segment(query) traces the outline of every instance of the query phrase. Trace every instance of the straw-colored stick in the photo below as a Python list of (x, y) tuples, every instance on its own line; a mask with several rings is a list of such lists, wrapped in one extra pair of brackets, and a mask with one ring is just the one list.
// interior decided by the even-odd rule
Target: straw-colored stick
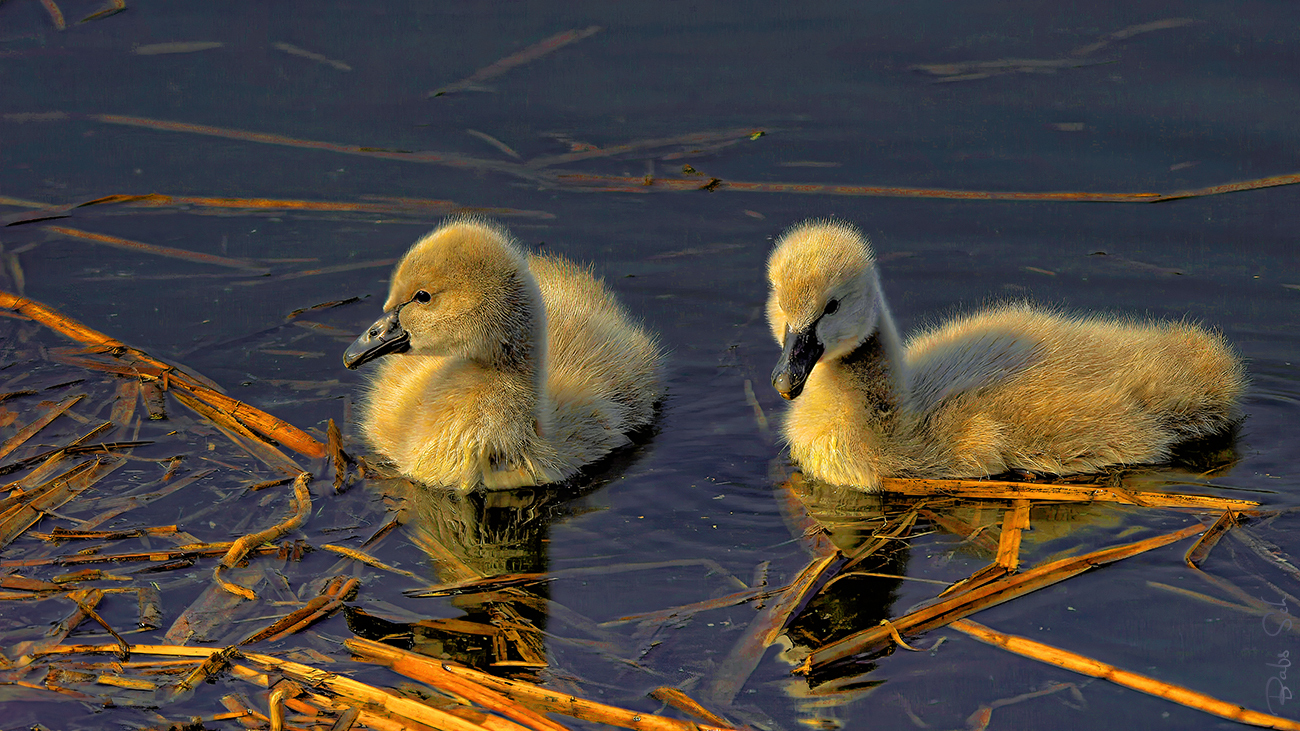
[(191, 376), (166, 363), (67, 317), (41, 303), (0, 290), (0, 307), (19, 313), (93, 349), (125, 360), (124, 374), (162, 379), (170, 386), (183, 388), (210, 405), (225, 412), (257, 432), (307, 457), (318, 459), (325, 456), (324, 444), (288, 423), (217, 391), (201, 382), (197, 377)]
[(711, 711), (679, 689), (677, 688), (664, 686), (651, 691), (648, 695), (691, 715), (717, 726), (728, 726), (732, 725), (728, 720)]
[(444, 667), (445, 663), (426, 656), (410, 652), (377, 642), (358, 638), (349, 642), (348, 646), (362, 661), (382, 664), (403, 675), (424, 682), (504, 715), (534, 729), (549, 731), (565, 731), (563, 727), (538, 713), (498, 692), (473, 681), (454, 675)]
[(1133, 503), (1125, 494), (1134, 498), (1147, 507), (1170, 507), (1221, 510), (1245, 510), (1259, 506), (1259, 502), (1199, 495), (1157, 492), (1118, 492), (1102, 485), (1073, 485), (1030, 483), (984, 480), (889, 478), (882, 478), (882, 491), (917, 496), (940, 495), (968, 499), (1027, 499), (1037, 501), (1074, 502), (1108, 502)]
[(1186, 564), (1192, 568), (1199, 569), (1200, 565), (1208, 556), (1212, 549), (1223, 535), (1238, 523), (1238, 513), (1228, 509), (1221, 516), (1192, 546), (1185, 555), (1184, 559)]
[(1029, 527), (1030, 500), (1018, 499), (1011, 510), (1006, 511), (995, 563), (1006, 568), (1010, 572), (1017, 571), (1019, 564), (1019, 550), (1023, 530)]
[(88, 489), (110, 473), (125, 464), (125, 460), (111, 457), (101, 457), (93, 462), (83, 463), (89, 465), (83, 469), (75, 468), (52, 481), (52, 487), (28, 502), (6, 513), (0, 524), (0, 548), (7, 546), (38, 521), (45, 512), (57, 509), (80, 493)]
[[(1204, 526), (1194, 525), (1175, 532), (1129, 544), (1105, 549), (1077, 557), (1064, 559), (1031, 569), (1019, 574), (1004, 577), (966, 591), (958, 591), (944, 599), (892, 620), (891, 625), (903, 634), (915, 634), (936, 628), (978, 611), (1074, 576), (1097, 566), (1123, 559), (1192, 536), (1205, 530)], [(891, 641), (889, 628), (878, 626), (862, 631), (818, 649), (811, 653), (798, 672), (808, 673), (815, 667), (886, 646)]]
[(41, 0), (41, 3), (49, 15), (57, 30), (65, 30), (66, 24), (62, 11), (53, 0)]
[(312, 507), (310, 492), (307, 487), (311, 477), (310, 473), (301, 472), (294, 483), (294, 497), (291, 515), (283, 522), (262, 531), (243, 536), (234, 543), (214, 571), (214, 578), (221, 587), (232, 593), (250, 600), (255, 599), (256, 595), (245, 587), (226, 581), (223, 576), (225, 570), (233, 568), (246, 558), (250, 550), (277, 539), (302, 526), (311, 513)]
[(391, 566), (368, 554), (348, 547), (331, 544), (326, 544), (319, 547), (325, 550), (337, 553), (351, 559), (379, 569), (417, 580), (421, 578), (412, 572)]
[(258, 437), (238, 420), (226, 412), (205, 403), (182, 389), (172, 390), (173, 395), (186, 406), (207, 419), (231, 439), (234, 443), (271, 468), (293, 475), (303, 472), (302, 467), (282, 452)]
[[(726, 727), (697, 724), (619, 708), (579, 698), (519, 681), (508, 680), (468, 668), (442, 662), (443, 669), (452, 674), (490, 688), (540, 711), (560, 713), (576, 718), (645, 731), (718, 731)], [(344, 645), (355, 651), (364, 640), (346, 640)]]
[(61, 226), (49, 225), (44, 229), (61, 236), (105, 244), (113, 247), (199, 263), (210, 264), (248, 271), (266, 272), (265, 268), (251, 262), (175, 248), (144, 243), (118, 237)]
[(753, 673), (767, 648), (771, 646), (822, 586), (845, 564), (845, 557), (836, 551), (812, 560), (774, 602), (767, 607), (754, 619), (726, 657), (719, 662), (718, 669), (707, 690), (707, 700), (718, 705), (730, 705)]
[(568, 30), (551, 36), (480, 69), (464, 79), (430, 92), (427, 96), (432, 97), (476, 87), (482, 82), (500, 75), (513, 68), (532, 61), (576, 41), (583, 39), (600, 31), (601, 26), (590, 26), (586, 28)]
[(1190, 689), (1124, 670), (1090, 658), (1026, 638), (999, 632), (965, 619), (952, 622), (949, 626), (983, 642), (1001, 647), (1009, 651), (1082, 674), (1111, 681), (1116, 684), (1238, 722), (1268, 728), (1300, 731), (1300, 722), (1251, 710)]
[(48, 407), (42, 415), (22, 428), (13, 436), (0, 445), (0, 460), (22, 445), (29, 439), (83, 398), (86, 394), (77, 394), (66, 399), (58, 404)]

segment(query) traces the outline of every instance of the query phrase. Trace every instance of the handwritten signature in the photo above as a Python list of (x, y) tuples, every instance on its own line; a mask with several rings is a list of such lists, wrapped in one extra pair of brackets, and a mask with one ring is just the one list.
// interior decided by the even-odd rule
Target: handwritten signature
[[(1289, 649), (1276, 654), (1272, 662), (1264, 664), (1275, 671), (1266, 681), (1265, 696), (1270, 713), (1276, 714), (1280, 708), (1293, 698), (1293, 692), (1286, 683), (1288, 670), (1292, 663), (1289, 657)], [(1262, 618), (1264, 633), (1274, 637), (1284, 631), (1291, 630), (1292, 622), (1284, 596), (1281, 602), (1272, 602), (1262, 600), (1276, 608)]]

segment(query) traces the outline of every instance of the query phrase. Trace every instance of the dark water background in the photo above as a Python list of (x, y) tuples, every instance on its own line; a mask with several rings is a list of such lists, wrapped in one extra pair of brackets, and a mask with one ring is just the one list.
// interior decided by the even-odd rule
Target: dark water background
[[(799, 3), (131, 3), (125, 13), (56, 31), (36, 0), (0, 2), (0, 195), (59, 206), (121, 193), (350, 201), (373, 196), (450, 200), (463, 207), (514, 209), (501, 218), (522, 242), (591, 263), (669, 349), (669, 397), (655, 435), (600, 474), (583, 496), (542, 510), (530, 550), (510, 559), (479, 551), (512, 571), (708, 559), (747, 583), (765, 561), (774, 585), (790, 580), (809, 560), (785, 523), (774, 490), (786, 468), (745, 394), (747, 379), (766, 417), (782, 409), (766, 378), (778, 353), (762, 319), (763, 265), (774, 235), (805, 217), (835, 215), (862, 226), (880, 254), (886, 294), (903, 332), (991, 300), (1023, 296), (1072, 309), (1194, 319), (1221, 329), (1248, 361), (1252, 381), (1236, 466), (1215, 479), (1226, 495), (1297, 507), (1295, 420), (1300, 413), (1296, 186), (1150, 204), (938, 199), (734, 191), (726, 181), (872, 185), (998, 191), (1169, 192), (1300, 171), (1300, 8), (1288, 2), (895, 4)], [(281, 279), (308, 269), (395, 258), (440, 216), (97, 208), (55, 223), (153, 244), (270, 262), (265, 277), (62, 238), (35, 224), (0, 229), (0, 242), (22, 267), (25, 295), (161, 358), (179, 360), (248, 402), (314, 432), (347, 415), (363, 376), (340, 367), (344, 344), (380, 313), (388, 266)], [(1157, 591), (1148, 581), (1208, 591), (1182, 564), (1186, 542), (1131, 559), (977, 614), (973, 619), (1261, 710), (1278, 654), (1300, 650), (1300, 639), (1245, 615)], [(865, 678), (875, 689), (818, 699), (770, 652), (740, 692), (738, 717), (770, 728), (912, 728), (905, 707), (936, 728), (961, 727), (978, 706), (1064, 682), (1080, 682), (1085, 703), (1059, 694), (997, 709), (992, 728), (1184, 728), (1227, 724), (1199, 712), (1033, 662), (940, 629), (950, 639), (935, 652), (885, 656)], [(558, 640), (548, 650), (580, 694), (653, 712), (647, 689), (681, 683), (702, 697), (713, 673), (756, 615), (750, 604), (702, 614), (640, 641), (639, 669)], [(557, 580), (550, 599), (598, 622), (701, 600), (735, 590), (718, 572), (699, 564)], [(566, 171), (608, 176), (682, 178), (682, 164), (724, 182), (714, 190), (604, 192), (491, 166), (521, 163), (467, 130), (501, 140), (526, 161), (576, 149), (732, 129), (764, 131), (763, 137), (668, 145), (562, 164)], [(1095, 506), (1026, 535), (1028, 562), (1068, 549), (1090, 550), (1187, 525), (1183, 514)], [(107, 122), (100, 115), (122, 115), (386, 150), (431, 151), (493, 164), (422, 163)], [(37, 694), (10, 695), (1, 727), (103, 728), (143, 721)], [(939, 532), (916, 540), (898, 571), (953, 582), (989, 561)], [(425, 96), (554, 33), (592, 26), (601, 31), (484, 82), (491, 90)], [(357, 605), (452, 617), (459, 612), (448, 600), (408, 600), (400, 582), (368, 569)], [(933, 595), (929, 583), (855, 583), (869, 625)], [(364, 490), (336, 501), (319, 492), (314, 524), (374, 532)], [(1285, 602), (1277, 591), (1227, 557), (1245, 550), (1229, 539), (1208, 567), (1261, 599)], [(338, 331), (277, 328), (292, 310), (353, 296), (369, 298), (314, 318)], [(408, 527), (378, 553), (386, 561), (433, 576)], [(917, 66), (1010, 60), (986, 77), (947, 81)], [(1257, 531), (1294, 561), (1300, 551), (1287, 514)], [(150, 43), (223, 42), (205, 51), (139, 55)], [(317, 553), (292, 570), (301, 582), (336, 563)], [(339, 616), (319, 628), (318, 649), (350, 634)], [(215, 690), (198, 694), (184, 713), (218, 713)], [(1173, 17), (1193, 21), (1124, 36), (1116, 31)], [(274, 43), (296, 45), (351, 68), (284, 53)], [(1266, 565), (1260, 573), (1293, 594), (1296, 580)], [(166, 596), (169, 613), (186, 607), (197, 588)], [(73, 22), (99, 6), (67, 1), (62, 10)], [(156, 524), (178, 519), (161, 512), (131, 519)], [(1300, 709), (1274, 701), (1275, 712), (1297, 719)], [(216, 516), (211, 540), (231, 540)], [(372, 669), (372, 683), (398, 682)]]

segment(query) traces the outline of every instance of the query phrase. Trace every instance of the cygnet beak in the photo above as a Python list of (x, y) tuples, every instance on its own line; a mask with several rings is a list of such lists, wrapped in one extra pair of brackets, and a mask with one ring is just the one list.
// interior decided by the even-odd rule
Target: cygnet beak
[(816, 337), (815, 324), (802, 331), (793, 333), (788, 330), (785, 335), (783, 352), (772, 374), (772, 384), (782, 397), (792, 401), (800, 395), (810, 372), (824, 353), (824, 347)]
[(365, 363), (390, 353), (401, 353), (410, 349), (410, 336), (400, 323), (399, 308), (385, 314), (352, 343), (346, 350), (343, 356), (343, 362), (346, 368), (355, 369)]

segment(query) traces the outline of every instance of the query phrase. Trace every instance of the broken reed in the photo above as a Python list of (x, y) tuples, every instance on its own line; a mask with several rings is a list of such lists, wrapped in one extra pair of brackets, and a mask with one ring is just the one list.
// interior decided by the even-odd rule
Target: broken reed
[[(499, 721), (507, 720), (538, 731), (560, 731), (565, 728), (542, 714), (556, 713), (582, 720), (647, 731), (732, 731), (736, 727), (677, 689), (657, 688), (652, 695), (670, 698), (673, 706), (701, 718), (701, 724), (613, 706), (557, 692), (519, 680), (507, 680), (472, 669), (367, 640), (353, 639), (345, 643), (362, 661), (382, 664), (440, 691), (452, 705), (428, 703), (304, 664), (229, 647), (210, 648), (170, 645), (127, 645), (131, 657), (152, 656), (188, 657), (203, 662), (173, 686), (169, 695), (175, 699), (219, 673), (228, 672), (234, 677), (270, 689), (272, 674), (288, 679), (290, 685), (277, 685), (268, 698), (268, 713), (259, 715), (251, 708), (241, 708), (241, 714), (268, 719), (281, 715), (295, 697), (317, 711), (341, 715), (349, 708), (378, 722), (412, 723), (458, 731), (480, 731), (503, 728)], [(22, 659), (24, 666), (41, 659), (80, 654), (122, 653), (120, 645), (59, 646), (41, 649)], [(124, 666), (119, 665), (109, 684), (132, 689), (132, 679), (119, 676)], [(157, 684), (135, 689), (152, 690)], [(389, 728), (376, 722), (372, 727)]]
[(0, 290), (0, 306), (47, 326), (63, 335), (86, 345), (87, 352), (109, 356), (115, 360), (105, 363), (91, 359), (83, 359), (82, 365), (124, 375), (133, 375), (143, 379), (161, 380), (164, 386), (183, 388), (189, 395), (244, 426), (309, 458), (317, 459), (325, 456), (325, 445), (289, 423), (219, 392), (193, 376), (77, 322), (40, 303)]
[[(1205, 526), (1195, 525), (1164, 535), (1071, 558), (1063, 559), (990, 581), (980, 586), (957, 592), (947, 599), (941, 600), (889, 621), (890, 625), (903, 635), (918, 634), (947, 624), (957, 619), (1069, 578), (1094, 568), (1178, 541), (1204, 531)], [(879, 626), (857, 633), (812, 652), (799, 671), (807, 674), (819, 667), (853, 656), (885, 648), (890, 641), (890, 627)]]
[[(681, 177), (628, 176), (573, 171), (553, 168), (555, 164), (601, 158), (612, 158), (631, 152), (681, 146), (701, 148), (697, 153), (749, 139), (756, 140), (766, 135), (765, 131), (751, 128), (689, 134), (666, 138), (635, 141), (601, 148), (594, 146), (565, 154), (545, 156), (521, 162), (474, 158), (452, 153), (399, 150), (295, 138), (277, 134), (130, 116), (106, 114), (69, 114), (57, 112), (42, 115), (43, 122), (76, 118), (105, 123), (259, 143), (412, 163), (444, 165), (512, 175), (533, 184), (560, 190), (628, 193), (718, 191), (788, 194), (918, 198), (960, 200), (1070, 202), (1154, 203), (1299, 184), (1300, 172), (1168, 192), (991, 191), (859, 184), (837, 184), (727, 180), (697, 177), (695, 169)], [(512, 209), (464, 209), (495, 215), (510, 215)], [(678, 159), (691, 153), (668, 152), (659, 156), (665, 160)], [(38, 206), (31, 220), (38, 220), (43, 206)], [(26, 119), (32, 115), (16, 114), (13, 118)], [(453, 84), (448, 90), (466, 88)]]
[(978, 640), (1033, 659), (1082, 674), (1107, 680), (1122, 686), (1241, 723), (1275, 729), (1300, 730), (1300, 723), (1293, 720), (1251, 710), (1184, 687), (1121, 669), (1085, 656), (1026, 638), (999, 632), (969, 620), (961, 619), (952, 622), (950, 626)]

